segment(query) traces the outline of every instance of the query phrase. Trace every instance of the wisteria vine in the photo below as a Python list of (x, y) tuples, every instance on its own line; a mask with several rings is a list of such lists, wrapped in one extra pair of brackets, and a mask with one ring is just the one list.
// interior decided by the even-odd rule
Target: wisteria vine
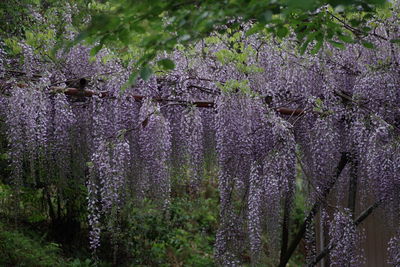
[[(271, 257), (278, 266), (284, 266), (301, 240), (289, 240), (290, 217), (297, 188), (296, 179), (302, 178), (310, 211), (299, 233), (300, 238), (305, 238), (309, 252), (308, 263), (316, 265), (322, 257), (315, 249), (315, 217), (321, 207), (335, 206), (335, 211), (320, 218), (328, 228), (329, 251), (333, 266), (358, 265), (363, 259), (356, 249), (361, 241), (356, 213), (367, 214), (353, 203), (361, 199), (379, 203), (397, 231), (388, 243), (389, 263), (399, 265), (400, 171), (400, 73), (399, 48), (393, 44), (369, 37), (380, 49), (370, 50), (358, 44), (349, 44), (343, 51), (330, 46), (315, 55), (303, 56), (289, 49), (296, 42), (292, 39), (263, 41), (239, 32), (236, 41), (243, 50), (230, 48), (233, 37), (216, 35), (212, 39), (175, 52), (176, 69), (145, 81), (141, 80), (133, 87), (124, 88), (132, 67), (123, 64), (112, 51), (103, 48), (93, 59), (90, 54), (90, 47), (76, 45), (67, 52), (57, 53), (60, 65), (43, 62), (28, 43), (20, 42), (23, 60), (21, 70), (27, 79), (23, 85), (10, 79), (4, 93), (0, 98), (1, 113), (6, 115), (4, 122), (12, 174), (9, 181), (17, 187), (40, 185), (50, 194), (51, 185), (67, 184), (69, 179), (83, 175), (78, 182), (86, 184), (90, 247), (95, 255), (102, 243), (101, 234), (106, 231), (117, 234), (122, 209), (129, 201), (154, 200), (160, 209), (168, 211), (172, 190), (171, 173), (178, 169), (187, 176), (188, 194), (195, 195), (201, 193), (205, 155), (212, 150), (217, 153), (218, 187), (220, 198), (220, 223), (215, 242), (215, 259), (220, 266), (238, 266), (244, 263), (248, 252), (254, 265), (258, 264), (263, 256)], [(8, 57), (0, 47), (0, 77), (4, 80), (10, 77), (5, 70)], [(394, 38), (400, 29), (394, 17), (389, 30), (383, 33)], [(329, 192), (348, 189), (352, 192), (329, 197)], [(83, 79), (89, 80), (81, 89), (75, 83)], [(202, 55), (188, 57), (185, 53), (190, 55), (201, 49)], [(378, 30), (383, 31), (387, 25), (379, 25)], [(44, 176), (46, 168), (53, 170)]]

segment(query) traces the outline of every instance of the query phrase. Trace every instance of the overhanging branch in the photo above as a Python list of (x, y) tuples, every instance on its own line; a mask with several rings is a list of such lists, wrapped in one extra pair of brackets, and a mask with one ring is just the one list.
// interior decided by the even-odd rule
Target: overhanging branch
[[(109, 93), (110, 92), (104, 91), (97, 92), (95, 91), (86, 89), (82, 90), (75, 88), (70, 88), (52, 87), (52, 92), (57, 93), (64, 93), (67, 95), (81, 97), (88, 97), (97, 96), (101, 98), (109, 97), (112, 98)], [(204, 108), (213, 108), (216, 104), (212, 101), (188, 101), (176, 99), (172, 99), (159, 97), (153, 97), (152, 99), (153, 101), (166, 103), (167, 102), (174, 102), (178, 104), (187, 105), (193, 105), (197, 107)], [(283, 115), (298, 116), (303, 115), (306, 111), (303, 109), (296, 109), (280, 107), (275, 109), (278, 113)], [(136, 95), (130, 95), (127, 97), (139, 102), (143, 100), (146, 96)]]
[[(383, 203), (381, 202), (383, 201), (379, 200), (363, 211), (353, 222), (356, 227), (362, 222), (378, 207)], [(315, 266), (318, 262), (326, 256), (336, 245), (335, 243), (330, 243), (324, 248), (308, 266), (309, 267)]]
[[(303, 223), (300, 228), (294, 239), (291, 243), (287, 251), (283, 258), (282, 256), (278, 267), (285, 267), (298, 245), (302, 239), (305, 233), (307, 224), (309, 224), (317, 212), (323, 201), (317, 200), (314, 204)], [(331, 179), (328, 185), (321, 195), (320, 199), (325, 199), (329, 194), (336, 182), (349, 160), (348, 153), (343, 153), (337, 167), (335, 175)]]

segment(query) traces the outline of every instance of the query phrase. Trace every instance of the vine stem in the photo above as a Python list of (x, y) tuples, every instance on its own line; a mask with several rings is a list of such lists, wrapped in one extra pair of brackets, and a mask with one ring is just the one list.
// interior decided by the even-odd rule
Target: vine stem
[[(378, 200), (373, 204), (363, 211), (353, 222), (353, 224), (357, 227), (362, 222), (377, 208), (381, 205), (383, 201), (382, 200)], [(309, 267), (315, 266), (318, 262), (326, 256), (336, 245), (335, 243), (330, 243), (322, 250), (308, 266)]]
[[(285, 267), (298, 245), (302, 239), (305, 233), (307, 224), (309, 224), (313, 218), (316, 214), (319, 208), (323, 202), (319, 200), (317, 200), (312, 207), (306, 218), (300, 228), (294, 239), (291, 243), (288, 249), (281, 258), (280, 262), (278, 266), (281, 267)], [(331, 179), (329, 184), (321, 195), (321, 199), (325, 199), (329, 194), (343, 170), (349, 161), (348, 153), (342, 153), (341, 158), (337, 166), (335, 175)]]

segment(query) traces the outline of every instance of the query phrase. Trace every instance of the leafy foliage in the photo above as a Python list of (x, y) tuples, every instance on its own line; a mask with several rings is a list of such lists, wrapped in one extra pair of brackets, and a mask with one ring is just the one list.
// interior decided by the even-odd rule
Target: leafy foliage
[(171, 207), (169, 211), (169, 220), (165, 219), (160, 210), (148, 203), (141, 207), (131, 209), (127, 218), (127, 222), (124, 239), (128, 240), (127, 245), (131, 259), (130, 261), (132, 265), (150, 265), (169, 266), (179, 265), (202, 266), (213, 266), (213, 249), (214, 237), (217, 225), (217, 214), (215, 199), (204, 199), (190, 200), (185, 197), (177, 197), (171, 203)]
[(60, 244), (46, 242), (42, 239), (31, 232), (25, 233), (15, 230), (7, 228), (5, 224), (1, 221), (0, 226), (0, 264), (3, 266), (26, 266), (51, 267), (55, 266), (76, 267), (89, 267), (93, 266), (93, 262), (89, 259), (82, 261), (79, 259), (70, 260), (62, 257)]
[(1, 225), (0, 238), (1, 241), (0, 246), (0, 264), (4, 266), (34, 266), (32, 265), (41, 266), (60, 266), (63, 260), (59, 255), (60, 249), (57, 244), (49, 244), (43, 247), (39, 242), (32, 240), (20, 233), (13, 231), (9, 231), (5, 230), (3, 225)]
[[(358, 39), (362, 39), (372, 30), (365, 26), (367, 19), (374, 16), (374, 8), (386, 2), (381, 0), (345, 1), (228, 1), (144, 1), (111, 1), (104, 6), (101, 11), (93, 16), (91, 23), (87, 29), (81, 33), (77, 40), (85, 39), (91, 43), (98, 42), (95, 52), (105, 44), (132, 49), (137, 53), (136, 47), (141, 47), (137, 64), (141, 68), (140, 75), (145, 79), (148, 75), (149, 63), (155, 59), (159, 53), (165, 51), (170, 52), (174, 50), (177, 45), (187, 45), (198, 41), (214, 32), (225, 33), (231, 29), (245, 29), (246, 35), (272, 33), (281, 38), (285, 38), (293, 32), (299, 41), (303, 54), (308, 45), (313, 44), (313, 53), (319, 52), (324, 42), (328, 42), (340, 48), (344, 47), (344, 43), (354, 43)], [(337, 12), (341, 13), (362, 12), (362, 17), (351, 17), (351, 25), (338, 17)], [(370, 43), (362, 41), (367, 48), (371, 47)], [(158, 64), (165, 65), (166, 61), (162, 59)], [(173, 68), (173, 64), (169, 63), (167, 69)]]

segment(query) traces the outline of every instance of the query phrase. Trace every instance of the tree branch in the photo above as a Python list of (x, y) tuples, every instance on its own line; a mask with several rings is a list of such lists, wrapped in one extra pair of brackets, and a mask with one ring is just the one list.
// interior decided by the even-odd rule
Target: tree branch
[(353, 27), (348, 24), (342, 19), (338, 17), (332, 13), (328, 11), (326, 12), (333, 17), (335, 19), (341, 23), (345, 28), (349, 30), (355, 34), (367, 36), (367, 35), (371, 35), (380, 39), (387, 41), (389, 41), (388, 38), (385, 37), (374, 33), (365, 32), (359, 29)]
[(350, 176), (349, 187), (348, 206), (348, 207), (354, 217), (356, 203), (357, 191), (358, 178), (357, 174), (358, 164), (357, 159), (354, 159), (354, 157), (352, 157), (351, 162)]
[[(378, 200), (372, 205), (363, 211), (353, 222), (356, 227), (368, 217), (375, 209), (381, 205), (383, 201), (382, 200)], [(331, 243), (327, 245), (308, 266), (309, 267), (315, 266), (319, 261), (323, 258), (334, 248), (336, 244), (335, 243)]]
[[(114, 98), (106, 91), (102, 91), (98, 92), (91, 90), (86, 89), (84, 90), (80, 90), (76, 88), (71, 88), (51, 87), (53, 93), (65, 93), (66, 95), (82, 97), (88, 97), (97, 96), (101, 98), (107, 97), (110, 98)], [(160, 102), (174, 102), (178, 104), (185, 105), (193, 105), (197, 107), (204, 108), (213, 108), (216, 104), (212, 101), (188, 101), (176, 99), (163, 98), (159, 97), (152, 97), (153, 101)], [(298, 116), (303, 115), (306, 111), (303, 109), (297, 109), (285, 108), (281, 107), (274, 110), (283, 115)], [(130, 95), (127, 97), (139, 102), (143, 100), (146, 96), (136, 95)]]
[[(287, 251), (283, 258), (282, 256), (278, 267), (285, 267), (287, 263), (296, 249), (298, 245), (302, 239), (305, 233), (307, 224), (309, 224), (317, 212), (323, 201), (317, 200), (314, 204), (306, 218), (300, 228), (294, 239), (291, 243)], [(329, 194), (343, 170), (347, 164), (349, 160), (348, 153), (342, 153), (341, 158), (336, 169), (336, 172), (334, 176), (331, 180), (326, 188), (322, 193), (320, 199), (325, 199)]]
[(287, 195), (285, 199), (284, 208), (284, 213), (282, 225), (282, 237), (281, 246), (280, 261), (284, 261), (284, 258), (287, 250), (289, 238), (289, 226), (291, 199), (290, 200), (291, 197)]

